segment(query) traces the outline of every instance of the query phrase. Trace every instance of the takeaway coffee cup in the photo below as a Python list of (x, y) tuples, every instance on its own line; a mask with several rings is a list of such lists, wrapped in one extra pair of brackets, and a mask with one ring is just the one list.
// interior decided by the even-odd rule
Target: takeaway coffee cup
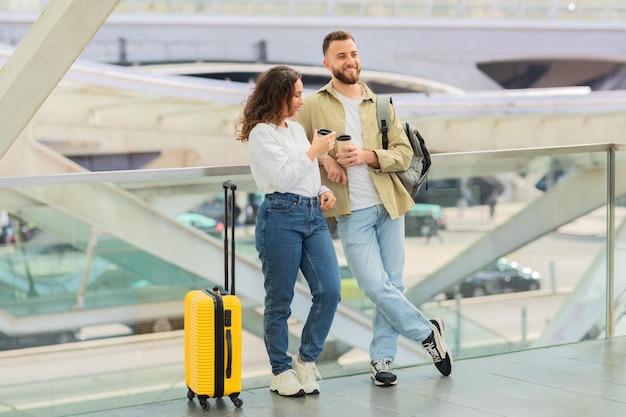
[[(328, 129), (322, 128), (317, 130), (319, 136), (324, 136), (329, 134), (332, 132)], [(327, 150), (326, 152), (322, 152), (317, 155), (317, 158), (320, 159), (326, 158), (328, 154)]]
[(347, 145), (349, 145), (352, 143), (351, 140), (351, 136), (346, 134), (336, 137), (336, 152), (341, 152), (342, 148)]

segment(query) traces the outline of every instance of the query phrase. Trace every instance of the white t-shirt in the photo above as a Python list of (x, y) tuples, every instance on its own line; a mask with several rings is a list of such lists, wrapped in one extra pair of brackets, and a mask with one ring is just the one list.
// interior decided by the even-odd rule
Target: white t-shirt
[(308, 197), (318, 196), (321, 192), (328, 191), (327, 187), (321, 185), (321, 181), (317, 158), (311, 161), (306, 153), (310, 147), (306, 134), (302, 126), (296, 122), (289, 120), (286, 127), (280, 127), (273, 124), (265, 123), (257, 124), (249, 134), (248, 149), (251, 172), (257, 186), (262, 193), (267, 194), (275, 192), (296, 194)]
[[(350, 204), (350, 209), (355, 210), (362, 209), (383, 203), (372, 179), (367, 164), (351, 167), (347, 167), (346, 171), (348, 176)], [(363, 98), (353, 99), (338, 94), (344, 108), (346, 116), (346, 133), (352, 137), (352, 144), (363, 150), (362, 125), (359, 108)]]

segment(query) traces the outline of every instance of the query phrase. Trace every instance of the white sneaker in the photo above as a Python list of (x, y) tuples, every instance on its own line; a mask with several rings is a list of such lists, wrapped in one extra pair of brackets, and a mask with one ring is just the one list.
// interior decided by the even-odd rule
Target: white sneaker
[(294, 369), (290, 369), (277, 375), (273, 375), (270, 385), (270, 390), (284, 396), (289, 396), (298, 397), (304, 395), (305, 391), (303, 386), (298, 379), (298, 375)]
[(304, 388), (304, 392), (307, 394), (320, 394), (320, 387), (317, 381), (318, 377), (321, 381), (321, 376), (314, 362), (301, 362), (298, 354), (297, 356), (293, 358), (293, 367), (297, 373), (300, 382)]

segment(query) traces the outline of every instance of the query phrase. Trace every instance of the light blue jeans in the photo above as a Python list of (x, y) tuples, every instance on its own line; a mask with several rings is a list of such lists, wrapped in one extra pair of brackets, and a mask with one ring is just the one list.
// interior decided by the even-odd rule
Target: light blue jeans
[(405, 254), (404, 216), (394, 220), (390, 218), (383, 205), (379, 205), (353, 211), (351, 215), (337, 217), (338, 229), (347, 262), (359, 285), (367, 296), (375, 305), (373, 316), (373, 336), (370, 346), (370, 360), (385, 359), (394, 360), (397, 352), (397, 342), (399, 334), (416, 341), (420, 342), (429, 336), (432, 330), (432, 325), (422, 314), (404, 295), (403, 273)]
[(264, 312), (264, 341), (270, 361), (273, 374), (277, 375), (291, 368), (291, 358), (288, 354), (288, 319), (291, 314), (291, 307), (298, 270), (301, 271), (310, 288), (312, 297), (312, 305), (302, 331), (299, 353), (304, 361), (316, 361), (321, 353), (339, 302), (341, 287), (339, 269), (335, 249), (325, 220), (320, 209), (317, 197), (308, 198), (288, 193), (273, 193), (266, 196), (260, 208), (256, 226), (256, 247), (262, 264), (265, 291)]

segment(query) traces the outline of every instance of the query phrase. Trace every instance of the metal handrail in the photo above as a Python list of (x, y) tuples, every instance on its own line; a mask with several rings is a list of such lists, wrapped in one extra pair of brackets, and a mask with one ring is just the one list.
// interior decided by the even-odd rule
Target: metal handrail
[[(116, 13), (192, 14), (211, 15), (240, 15), (354, 17), (378, 17), (424, 19), (440, 18), (445, 19), (499, 20), (504, 19), (531, 20), (588, 21), (619, 21), (626, 20), (626, 3), (620, 0), (573, 0), (566, 2), (555, 0), (373, 0), (196, 0), (122, 0), (116, 9)], [(0, 11), (21, 12), (42, 11), (51, 0), (0, 0)]]
[[(218, 177), (216, 182), (221, 181), (223, 177), (248, 177), (250, 173), (249, 165), (237, 165), (235, 166), (214, 166), (156, 169), (121, 170), (116, 171), (80, 172), (60, 174), (51, 174), (32, 176), (6, 176), (0, 177), (0, 188), (52, 185), (59, 185), (109, 182), (114, 183), (135, 183), (145, 181), (168, 181)], [(542, 156), (551, 156), (601, 152), (626, 151), (626, 143), (600, 143), (594, 144), (516, 149), (485, 151), (458, 152), (432, 155), (438, 159), (439, 164), (451, 167), (459, 165), (463, 160), (472, 162), (512, 158), (528, 158)]]

